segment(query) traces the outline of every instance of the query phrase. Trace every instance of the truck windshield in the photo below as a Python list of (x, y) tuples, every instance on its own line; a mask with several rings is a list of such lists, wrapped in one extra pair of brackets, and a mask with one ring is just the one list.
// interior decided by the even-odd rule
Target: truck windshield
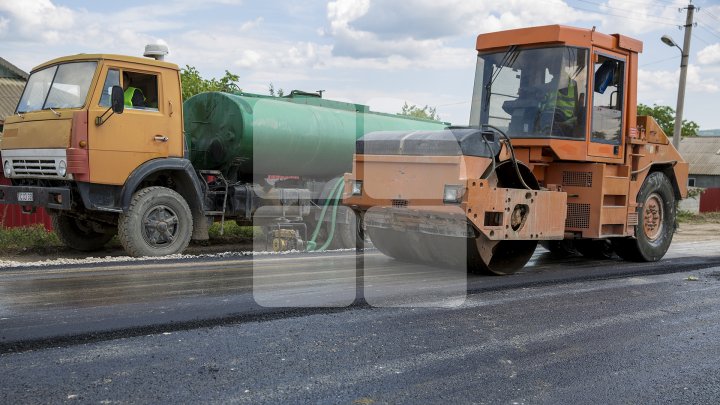
[(541, 137), (584, 138), (586, 118), (587, 65), (589, 50), (581, 48), (559, 46), (555, 47), (524, 49), (514, 47), (502, 52), (480, 54), (478, 58), (472, 104), (470, 125), (489, 124), (500, 128), (511, 137)]
[(46, 109), (79, 108), (84, 105), (93, 76), (97, 66), (97, 62), (74, 62), (47, 67), (30, 75), (17, 108), (16, 112), (24, 113)]

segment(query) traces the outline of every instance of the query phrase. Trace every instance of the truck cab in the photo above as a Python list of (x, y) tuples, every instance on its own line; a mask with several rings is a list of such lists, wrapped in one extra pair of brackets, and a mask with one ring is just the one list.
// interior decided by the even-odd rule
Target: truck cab
[[(113, 55), (77, 55), (49, 61), (32, 71), (14, 116), (7, 118), (1, 153), (5, 176), (27, 185), (44, 180), (61, 181), (72, 180), (111, 185), (123, 185), (131, 172), (154, 157), (183, 157), (182, 114), (178, 67), (174, 64), (143, 58)], [(112, 86), (135, 87), (143, 94), (141, 103), (126, 103), (122, 120), (109, 118), (98, 125), (96, 119), (106, 113), (110, 106)]]
[[(11, 186), (0, 186), (0, 203), (21, 205), (27, 213), (38, 207), (45, 207), (53, 219), (53, 226), (64, 243), (80, 250), (97, 250), (118, 232), (118, 217), (127, 211), (139, 182), (160, 181), (161, 173), (176, 173), (162, 181), (179, 183), (175, 190), (182, 194), (196, 213), (202, 212), (198, 189), (198, 181), (185, 156), (179, 69), (177, 65), (156, 59), (104, 54), (80, 54), (51, 60), (32, 70), (14, 115), (6, 119), (0, 154), (4, 175), (13, 182)], [(173, 245), (171, 231), (164, 242), (155, 245)], [(120, 99), (113, 106), (113, 90)], [(199, 231), (208, 229), (198, 220)], [(146, 176), (154, 171), (157, 175), (150, 179)]]

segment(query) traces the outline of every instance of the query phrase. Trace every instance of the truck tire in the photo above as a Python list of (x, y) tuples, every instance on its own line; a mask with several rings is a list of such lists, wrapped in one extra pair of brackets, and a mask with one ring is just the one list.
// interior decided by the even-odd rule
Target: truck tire
[(176, 192), (166, 187), (149, 187), (137, 191), (132, 197), (128, 211), (120, 215), (118, 227), (118, 236), (121, 243), (128, 254), (135, 257), (150, 256), (160, 256), (181, 253), (188, 246), (192, 233), (193, 225), (191, 212), (187, 202)]
[(674, 191), (670, 181), (663, 172), (652, 172), (645, 180), (638, 194), (637, 201), (641, 206), (637, 208), (638, 224), (635, 228), (635, 238), (613, 239), (614, 250), (621, 258), (631, 261), (650, 262), (660, 260), (666, 253), (671, 243), (675, 228), (676, 212)]
[(353, 217), (349, 223), (337, 223), (335, 233), (332, 244), (335, 249), (363, 249), (365, 244), (365, 236), (362, 227), (361, 216), (357, 213), (353, 211)]
[(57, 236), (64, 245), (72, 249), (85, 252), (96, 251), (102, 249), (106, 243), (110, 241), (116, 232), (115, 228), (108, 225), (103, 225), (86, 220), (79, 219), (62, 214), (53, 214), (51, 217), (52, 226)]

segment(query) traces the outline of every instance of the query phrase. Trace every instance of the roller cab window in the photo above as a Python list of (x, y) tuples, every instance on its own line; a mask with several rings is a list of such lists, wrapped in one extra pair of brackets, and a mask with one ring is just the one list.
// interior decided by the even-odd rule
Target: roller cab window
[(526, 48), (510, 47), (502, 52), (484, 53), (478, 56), (475, 85), (471, 110), (471, 126), (490, 124), (503, 130), (511, 137), (554, 137), (574, 139), (585, 139), (585, 133), (589, 50), (584, 48), (558, 46), (539, 48)]
[[(158, 110), (158, 79), (157, 75), (128, 71), (122, 71), (121, 76), (125, 99), (125, 108), (156, 111)], [(110, 70), (107, 77), (110, 78)]]
[(593, 113), (591, 133), (592, 142), (619, 144), (621, 139), (623, 112), (623, 95), (624, 61), (600, 54), (598, 54), (594, 66), (593, 105)]

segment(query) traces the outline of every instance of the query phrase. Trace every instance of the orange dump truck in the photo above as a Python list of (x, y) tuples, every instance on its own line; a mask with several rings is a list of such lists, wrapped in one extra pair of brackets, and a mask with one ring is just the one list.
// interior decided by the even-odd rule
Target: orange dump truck
[(482, 34), (477, 37), (478, 59), (469, 127), (451, 127), (443, 131), (379, 132), (367, 135), (357, 141), (352, 173), (346, 174), (344, 203), (358, 213), (367, 235), (382, 253), (404, 260), (467, 265), (469, 270), (508, 274), (523, 268), (540, 242), (556, 254), (574, 250), (591, 257), (616, 253), (625, 260), (654, 261), (661, 259), (669, 248), (675, 228), (676, 202), (686, 196), (688, 166), (652, 117), (637, 116), (638, 55), (642, 50), (642, 42), (619, 34), (607, 35), (592, 30), (553, 25)]

